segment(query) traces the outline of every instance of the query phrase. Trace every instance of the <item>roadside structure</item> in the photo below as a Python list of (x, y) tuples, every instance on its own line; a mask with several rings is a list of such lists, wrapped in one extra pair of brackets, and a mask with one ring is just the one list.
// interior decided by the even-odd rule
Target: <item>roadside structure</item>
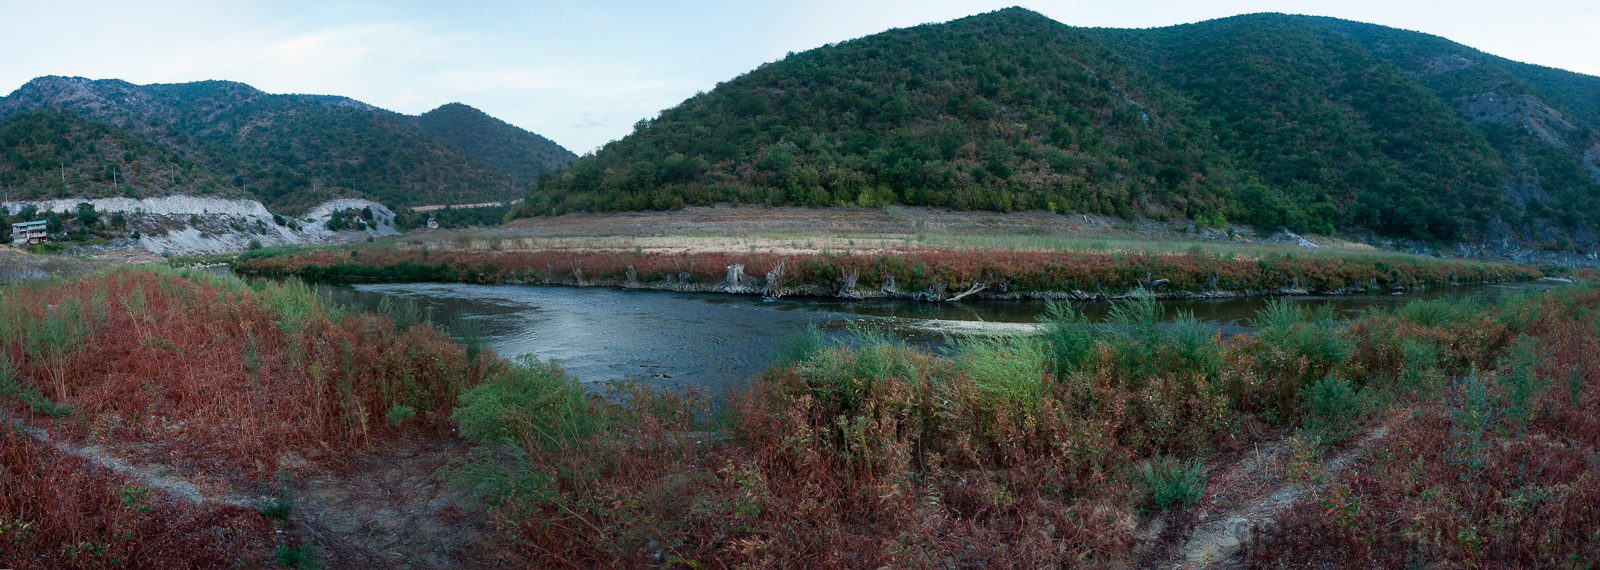
[(20, 247), (45, 241), (48, 236), (46, 220), (12, 223), (12, 245)]

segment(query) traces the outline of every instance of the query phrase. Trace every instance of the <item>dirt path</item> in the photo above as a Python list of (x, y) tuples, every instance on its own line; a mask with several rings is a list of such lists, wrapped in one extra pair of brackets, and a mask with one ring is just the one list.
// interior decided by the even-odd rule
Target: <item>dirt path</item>
[(1335, 455), (1306, 470), (1316, 475), (1310, 480), (1285, 478), (1284, 472), (1297, 458), (1297, 451), (1288, 439), (1264, 443), (1236, 461), (1216, 468), (1211, 472), (1207, 495), (1198, 506), (1197, 520), (1187, 534), (1172, 542), (1174, 548), (1161, 553), (1158, 560), (1147, 566), (1187, 570), (1234, 567), (1243, 561), (1238, 558), (1242, 546), (1249, 542), (1255, 529), (1272, 525), (1278, 515), (1302, 498), (1338, 476), (1362, 452), (1383, 440), (1390, 432), (1386, 424), (1373, 429)]
[[(284, 530), (300, 542), (313, 542), (323, 567), (340, 568), (447, 568), (484, 566), (487, 555), (475, 548), (483, 527), (465, 513), (465, 505), (458, 496), (431, 475), (450, 458), (463, 456), (467, 444), (456, 439), (432, 438), (394, 442), (351, 459), (347, 467), (339, 470), (305, 469), (292, 486), (292, 505)], [(48, 431), (10, 415), (5, 419), (18, 429), (56, 449), (111, 470), (135, 482), (165, 492), (178, 499), (197, 504), (211, 502), (256, 509), (270, 497), (241, 491), (220, 483), (184, 476), (174, 466), (132, 459), (143, 454), (138, 443), (121, 443), (111, 446), (81, 445), (53, 437)]]
[(214, 484), (204, 484), (198, 483), (174, 471), (172, 466), (139, 462), (123, 457), (102, 446), (81, 446), (53, 438), (47, 430), (32, 426), (13, 416), (7, 416), (7, 421), (30, 436), (51, 446), (63, 453), (84, 459), (94, 464), (111, 470), (131, 480), (151, 488), (162, 490), (178, 498), (194, 503), (210, 501), (249, 508), (255, 508), (263, 498), (241, 494)]

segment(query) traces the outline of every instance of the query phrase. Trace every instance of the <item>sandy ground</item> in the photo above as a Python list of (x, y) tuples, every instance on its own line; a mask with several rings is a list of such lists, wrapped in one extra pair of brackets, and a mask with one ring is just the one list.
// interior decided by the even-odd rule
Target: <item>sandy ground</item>
[(92, 272), (107, 267), (104, 262), (54, 255), (34, 255), (22, 250), (0, 245), (0, 284), (13, 281), (43, 279), (55, 276), (61, 276)]
[[(677, 211), (580, 214), (522, 219), (497, 228), (466, 230), (439, 230), (416, 232), (404, 239), (411, 243), (470, 249), (528, 249), (632, 250), (648, 252), (681, 253), (759, 251), (783, 254), (802, 254), (822, 251), (874, 253), (886, 250), (929, 247), (973, 237), (1013, 237), (1024, 243), (1031, 237), (1100, 239), (1141, 241), (1188, 240), (1221, 244), (1295, 246), (1299, 243), (1283, 235), (1259, 240), (1248, 227), (1236, 227), (1233, 236), (1216, 229), (1195, 230), (1186, 224), (1164, 223), (1148, 219), (1132, 224), (1117, 218), (1093, 215), (1061, 215), (1040, 211), (1009, 213), (952, 211), (920, 207), (896, 206), (880, 209), (852, 207), (823, 209), (802, 207), (722, 206), (692, 207)], [(1321, 236), (1304, 236), (1306, 240), (1322, 248), (1374, 251), (1373, 246)]]

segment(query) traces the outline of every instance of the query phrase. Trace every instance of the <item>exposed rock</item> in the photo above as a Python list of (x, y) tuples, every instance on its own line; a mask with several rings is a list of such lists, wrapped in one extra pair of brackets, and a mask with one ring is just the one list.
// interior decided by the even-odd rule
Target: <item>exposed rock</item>
[(1431, 75), (1460, 70), (1473, 66), (1476, 62), (1454, 53), (1445, 53), (1438, 55), (1424, 64), (1421, 68), (1412, 73), (1419, 76)]
[[(362, 199), (337, 199), (320, 204), (295, 220), (298, 229), (278, 225), (265, 206), (253, 200), (177, 195), (134, 200), (129, 198), (65, 199), (38, 201), (14, 201), (3, 203), (13, 213), (30, 204), (42, 212), (75, 213), (78, 203), (91, 203), (100, 214), (123, 212), (130, 230), (140, 233), (138, 246), (156, 254), (199, 255), (245, 251), (253, 240), (265, 246), (282, 245), (301, 245), (355, 241), (370, 236), (400, 235), (393, 225), (395, 214), (382, 204)], [(331, 231), (324, 225), (335, 213), (349, 208), (360, 209), (371, 208), (373, 215), (372, 225), (366, 230)]]
[(1496, 93), (1483, 93), (1458, 100), (1463, 113), (1472, 121), (1523, 125), (1547, 143), (1564, 148), (1568, 147), (1567, 142), (1561, 137), (1561, 133), (1575, 131), (1576, 127), (1565, 119), (1560, 112), (1531, 95), (1506, 96)]
[(1600, 144), (1598, 144), (1584, 153), (1583, 158), (1584, 166), (1591, 176), (1600, 182)]

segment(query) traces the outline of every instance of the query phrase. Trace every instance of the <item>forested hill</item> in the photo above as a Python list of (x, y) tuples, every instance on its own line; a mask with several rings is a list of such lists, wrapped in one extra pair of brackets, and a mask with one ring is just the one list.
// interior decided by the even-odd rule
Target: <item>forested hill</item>
[(420, 131), (463, 152), (487, 162), (517, 177), (531, 181), (541, 173), (557, 169), (577, 159), (577, 155), (544, 137), (497, 119), (473, 107), (458, 103), (449, 103), (411, 119), (412, 124)]
[(1201, 225), (1235, 222), (1321, 233), (1337, 229), (1434, 240), (1520, 236), (1557, 249), (1593, 241), (1600, 220), (1600, 145), (1593, 130), (1600, 78), (1510, 62), (1428, 35), (1326, 18), (1259, 14), (1154, 30), (1078, 29), (1017, 7), (942, 23), (895, 30), (790, 55), (719, 85), (637, 125), (633, 134), (542, 178), (519, 213), (531, 216), (577, 210), (661, 209), (719, 202), (826, 205), (903, 203), (990, 210), (1042, 209), (1187, 219)]
[[(336, 196), (365, 197), (397, 207), (434, 203), (473, 203), (518, 197), (526, 193), (526, 179), (558, 164), (565, 150), (541, 138), (530, 143), (507, 131), (516, 128), (497, 121), (477, 133), (473, 124), (454, 126), (446, 120), (448, 136), (431, 134), (421, 118), (399, 115), (345, 97), (268, 94), (238, 82), (212, 81), (177, 84), (134, 85), (123, 81), (41, 76), (0, 100), (0, 126), (23, 119), (27, 123), (10, 127), (16, 142), (0, 164), (0, 185), (14, 199), (76, 196), (91, 184), (72, 186), (72, 171), (104, 171), (104, 160), (82, 151), (77, 135), (39, 129), (56, 123), (27, 117), (30, 110), (62, 110), (137, 138), (202, 178), (224, 180), (230, 188), (205, 187), (205, 191), (252, 196), (279, 211), (296, 212)], [(133, 191), (141, 194), (188, 193), (202, 190), (164, 177), (133, 177)], [(558, 158), (519, 164), (538, 152), (478, 156), (474, 151), (500, 142), (543, 145), (537, 151)], [(53, 185), (37, 171), (46, 166), (68, 172)], [(50, 147), (56, 148), (47, 161), (36, 156)], [(55, 143), (66, 138), (72, 149)]]
[(163, 188), (167, 193), (242, 197), (246, 195), (225, 179), (167, 149), (105, 123), (88, 120), (72, 112), (53, 109), (39, 109), (18, 114), (0, 123), (0, 188), (5, 188), (8, 199), (32, 198), (20, 188), (42, 189), (46, 197), (65, 195), (84, 198), (144, 197), (139, 188)]

